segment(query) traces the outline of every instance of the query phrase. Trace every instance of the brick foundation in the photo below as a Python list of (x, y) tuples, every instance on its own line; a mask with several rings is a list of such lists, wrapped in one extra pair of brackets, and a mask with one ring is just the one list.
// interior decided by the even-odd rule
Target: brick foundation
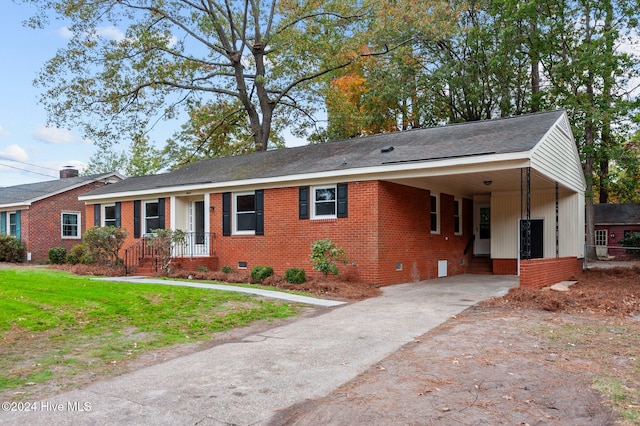
[(517, 259), (492, 259), (493, 265), (493, 275), (518, 275), (518, 270)]
[(525, 260), (521, 260), (520, 265), (520, 287), (539, 288), (551, 285), (569, 279), (582, 270), (583, 260), (572, 257), (564, 258), (552, 258)]

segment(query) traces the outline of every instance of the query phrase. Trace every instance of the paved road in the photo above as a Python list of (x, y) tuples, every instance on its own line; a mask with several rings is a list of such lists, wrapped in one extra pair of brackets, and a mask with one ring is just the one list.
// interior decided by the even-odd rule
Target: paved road
[(253, 425), (267, 423), (275, 412), (307, 399), (323, 396), (421, 335), (481, 300), (506, 293), (509, 288), (517, 285), (517, 277), (464, 275), (416, 283), (397, 285), (383, 288), (383, 296), (333, 308), (319, 308), (327, 311), (317, 316), (304, 318), (270, 330), (94, 384), (84, 389), (61, 394), (49, 400), (34, 402), (36, 412), (0, 412), (0, 424), (31, 425), (133, 424), (144, 425)]

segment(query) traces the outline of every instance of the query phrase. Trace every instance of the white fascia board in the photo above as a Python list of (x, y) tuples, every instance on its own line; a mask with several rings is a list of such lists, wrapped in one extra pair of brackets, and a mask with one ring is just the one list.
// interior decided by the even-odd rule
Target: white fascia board
[(440, 176), (450, 174), (474, 173), (478, 172), (504, 170), (530, 166), (530, 151), (503, 154), (495, 154), (479, 156), (461, 157), (441, 160), (388, 164), (372, 167), (366, 167), (302, 174), (219, 182), (203, 183), (191, 185), (173, 186), (99, 195), (88, 195), (80, 196), (78, 200), (90, 203), (118, 200), (136, 199), (148, 197), (156, 197), (160, 194), (167, 196), (187, 194), (185, 192), (199, 193), (229, 191), (236, 191), (241, 188), (247, 190), (254, 188), (272, 188), (313, 183), (354, 181), (359, 180), (377, 180), (419, 177)]
[(31, 204), (30, 202), (20, 202), (18, 203), (13, 203), (0, 205), (0, 210), (3, 211), (10, 211), (28, 209)]

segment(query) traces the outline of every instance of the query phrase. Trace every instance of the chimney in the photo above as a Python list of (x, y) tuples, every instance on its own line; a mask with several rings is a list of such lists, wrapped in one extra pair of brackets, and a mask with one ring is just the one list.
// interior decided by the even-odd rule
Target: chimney
[(77, 169), (73, 168), (73, 166), (65, 166), (65, 168), (59, 171), (60, 179), (62, 179), (69, 178), (78, 177), (79, 173)]

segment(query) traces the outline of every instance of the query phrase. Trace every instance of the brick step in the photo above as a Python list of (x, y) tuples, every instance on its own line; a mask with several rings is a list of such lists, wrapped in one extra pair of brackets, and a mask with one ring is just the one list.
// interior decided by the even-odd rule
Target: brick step
[(473, 257), (470, 262), (467, 272), (473, 274), (486, 274), (488, 275), (493, 274), (493, 267), (492, 260), (487, 257)]

